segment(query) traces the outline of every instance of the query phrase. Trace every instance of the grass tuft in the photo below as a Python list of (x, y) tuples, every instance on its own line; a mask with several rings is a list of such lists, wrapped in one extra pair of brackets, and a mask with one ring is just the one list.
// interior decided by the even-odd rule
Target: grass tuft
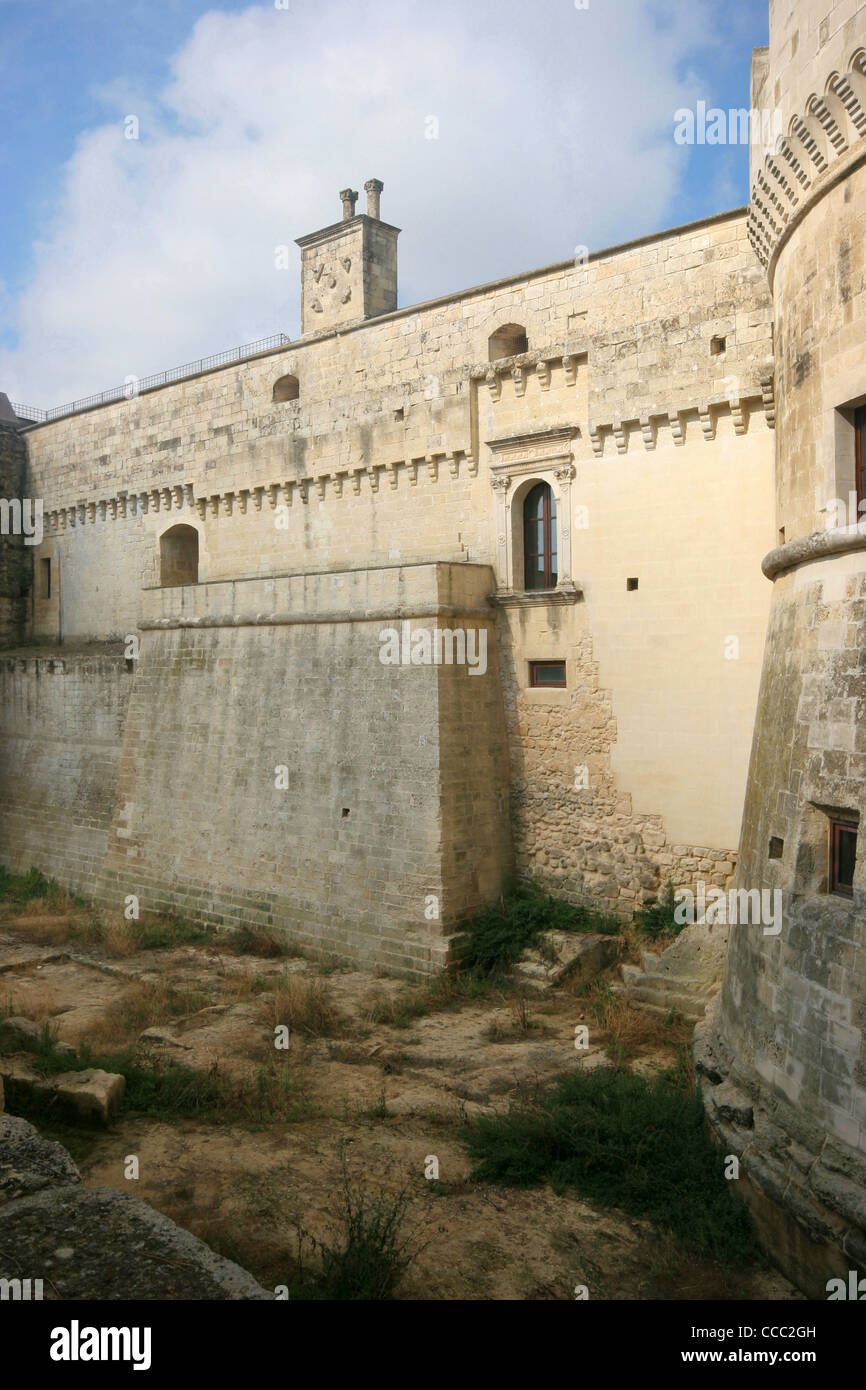
[(408, 1268), (424, 1247), (415, 1245), (415, 1233), (404, 1234), (404, 1227), (411, 1200), (406, 1188), (396, 1194), (369, 1191), (351, 1180), (344, 1164), (339, 1235), (333, 1243), (318, 1239), (302, 1229), (299, 1233), (301, 1243), (308, 1238), (321, 1265), (316, 1279), (303, 1278), (299, 1256), (300, 1287), (291, 1295), (333, 1301), (391, 1301)]

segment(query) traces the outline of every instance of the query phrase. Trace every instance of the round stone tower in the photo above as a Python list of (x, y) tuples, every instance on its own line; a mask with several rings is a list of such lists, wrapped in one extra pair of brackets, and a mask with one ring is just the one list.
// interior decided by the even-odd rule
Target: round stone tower
[(696, 1034), (696, 1061), (711, 1124), (728, 1152), (740, 1157), (740, 1187), (752, 1207), (763, 1241), (792, 1279), (812, 1297), (826, 1298), (827, 1279), (866, 1268), (866, 306), (866, 0), (770, 0), (770, 45), (753, 58), (752, 105), (763, 115), (763, 146), (752, 151), (751, 241), (768, 274), (774, 305), (777, 543), (762, 564), (774, 586), (741, 836), (737, 888), (766, 890), (765, 904), (780, 904), (781, 929), (765, 911), (760, 922), (732, 926), (723, 988), (715, 1009)]
[(19, 519), (26, 477), (26, 444), (18, 429), (18, 422), (6, 396), (0, 392), (0, 647), (12, 645), (21, 640), (25, 630), (28, 598), (32, 572), (32, 550), (26, 546)]

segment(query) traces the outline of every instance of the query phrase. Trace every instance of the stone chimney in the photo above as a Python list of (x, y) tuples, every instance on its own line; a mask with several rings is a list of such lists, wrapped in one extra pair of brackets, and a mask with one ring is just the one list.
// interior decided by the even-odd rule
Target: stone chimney
[(380, 196), (385, 185), (378, 179), (371, 179), (366, 182), (364, 186), (367, 194), (367, 214), (369, 218), (380, 220)]
[(355, 216), (355, 209), (359, 193), (348, 188), (341, 191), (340, 196), (342, 201), (343, 209), (343, 222), (351, 221)]
[(302, 300), (302, 334), (316, 333), (392, 311), (397, 308), (397, 239), (400, 229), (383, 222), (380, 217), (380, 196), (385, 185), (379, 179), (370, 179), (364, 185), (367, 196), (367, 214), (356, 214), (357, 192), (348, 187), (341, 191), (342, 220), (296, 241), (301, 250)]

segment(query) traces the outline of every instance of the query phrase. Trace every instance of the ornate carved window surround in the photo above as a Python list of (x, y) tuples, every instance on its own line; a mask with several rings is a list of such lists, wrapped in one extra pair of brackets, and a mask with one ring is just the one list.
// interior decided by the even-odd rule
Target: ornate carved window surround
[[(496, 570), (499, 587), (491, 601), (499, 604), (542, 605), (577, 602), (582, 594), (573, 581), (571, 547), (572, 507), (571, 490), (576, 471), (573, 458), (573, 442), (581, 433), (576, 425), (566, 425), (527, 435), (514, 435), (485, 441), (492, 452), (491, 483), (495, 495), (496, 553)], [(548, 482), (556, 498), (558, 522), (558, 581), (555, 589), (526, 591), (523, 582), (523, 502), (530, 489), (539, 481)]]

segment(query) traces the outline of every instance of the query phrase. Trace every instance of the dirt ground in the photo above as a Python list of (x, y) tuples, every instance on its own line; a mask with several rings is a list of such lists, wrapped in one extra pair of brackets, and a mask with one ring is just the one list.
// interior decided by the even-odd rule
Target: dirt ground
[[(309, 1236), (329, 1238), (336, 1234), (343, 1172), (372, 1191), (411, 1193), (407, 1225), (421, 1248), (399, 1287), (401, 1299), (569, 1299), (585, 1284), (592, 1299), (796, 1299), (801, 1296), (774, 1270), (723, 1277), (711, 1263), (687, 1256), (641, 1221), (544, 1188), (526, 1191), (472, 1182), (459, 1129), (469, 1115), (499, 1109), (566, 1070), (608, 1064), (612, 1047), (636, 1069), (649, 1072), (687, 1057), (688, 1026), (634, 1010), (608, 986), (567, 985), (540, 995), (506, 991), (482, 996), (429, 998), (424, 1013), (415, 986), (356, 970), (324, 968), (303, 958), (233, 953), (224, 938), (157, 949), (133, 949), (122, 925), (88, 936), (87, 912), (68, 903), (52, 909), (33, 902), (23, 909), (0, 908), (0, 1009), (50, 1023), (59, 1040), (108, 1052), (145, 1037), (149, 1048), (205, 1075), (235, 1078), (291, 1076), (292, 1114), (275, 1104), (272, 1116), (228, 1123), (130, 1112), (71, 1146), (86, 1184), (130, 1190), (252, 1272), (268, 1289), (290, 1281), (300, 1259), (315, 1268)], [(573, 1032), (580, 1022), (590, 1026), (589, 1050), (576, 1051)], [(275, 1049), (275, 1026), (288, 1026), (288, 1050)], [(139, 1179), (124, 1177), (130, 1154), (139, 1158)], [(425, 1177), (437, 1159), (438, 1181)]]

